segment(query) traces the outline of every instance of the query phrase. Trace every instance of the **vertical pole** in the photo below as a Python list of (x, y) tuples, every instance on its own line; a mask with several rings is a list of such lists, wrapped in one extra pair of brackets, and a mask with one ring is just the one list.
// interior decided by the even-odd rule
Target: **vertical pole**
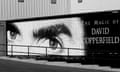
[(13, 45), (11, 45), (11, 56), (13, 56)]
[(46, 48), (46, 58), (47, 56), (47, 46)]
[(29, 45), (28, 47), (28, 58), (29, 56)]
[(69, 48), (67, 49), (68, 51), (68, 58), (69, 56)]

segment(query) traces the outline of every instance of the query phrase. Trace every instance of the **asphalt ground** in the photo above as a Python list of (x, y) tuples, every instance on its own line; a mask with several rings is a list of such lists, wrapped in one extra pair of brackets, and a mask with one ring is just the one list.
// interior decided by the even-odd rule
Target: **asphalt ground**
[(90, 69), (78, 68), (70, 67), (58, 66), (50, 65), (38, 64), (28, 63), (17, 61), (10, 60), (0, 59), (0, 72), (113, 72), (111, 71), (104, 71), (100, 70)]

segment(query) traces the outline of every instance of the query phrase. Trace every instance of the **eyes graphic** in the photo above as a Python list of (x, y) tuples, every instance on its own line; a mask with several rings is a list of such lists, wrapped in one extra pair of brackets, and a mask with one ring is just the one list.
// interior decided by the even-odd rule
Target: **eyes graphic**
[[(63, 37), (64, 35), (69, 37), (70, 39), (72, 36), (72, 35), (69, 29), (63, 24), (57, 24), (41, 28), (37, 29), (33, 28), (33, 30), (29, 29), (27, 31), (27, 29), (23, 32), (25, 33), (20, 33), (24, 31), (21, 31), (22, 28), (19, 27), (18, 29), (19, 24), (18, 26), (13, 24), (8, 24), (7, 27), (7, 35), (8, 43), (15, 45), (14, 44), (20, 45), (22, 41), (22, 44), (24, 44), (24, 41), (27, 42), (27, 40), (22, 40), (26, 38), (23, 37), (29, 37), (26, 39), (34, 40), (30, 42), (34, 43), (33, 44), (33, 47), (35, 43), (36, 46), (41, 46), (48, 47), (49, 51), (49, 52), (56, 53), (61, 53), (65, 50), (61, 48), (64, 48)], [(23, 34), (27, 35), (29, 30), (31, 31), (32, 36), (24, 36)]]
[(8, 32), (7, 30), (7, 35), (8, 41), (14, 42), (17, 38), (19, 34), (15, 32), (13, 32), (9, 30)]
[[(59, 37), (48, 37), (50, 38), (43, 37), (42, 39), (46, 38), (44, 39), (50, 41), (46, 44), (49, 44), (46, 46), (48, 46), (54, 50), (55, 50), (59, 47), (63, 48), (61, 47), (63, 47), (63, 42), (61, 38)], [(8, 30), (7, 33), (7, 37), (8, 41), (13, 42), (15, 42), (18, 38), (19, 33), (18, 33), (14, 31)]]
[(49, 41), (49, 46), (52, 47), (54, 48), (52, 49), (56, 49), (58, 47), (63, 47), (63, 43), (61, 39), (59, 38), (51, 38)]
[(64, 45), (62, 39), (59, 37), (53, 37), (49, 38), (46, 38), (45, 41), (47, 42), (48, 40), (47, 46), (49, 46), (52, 50), (56, 50), (58, 48), (63, 48)]
[(19, 30), (18, 30), (17, 26), (16, 26), (12, 24), (7, 24), (6, 28), (7, 26), (6, 30), (7, 28), (7, 36), (8, 42), (15, 42), (16, 39), (18, 39), (18, 35), (21, 35)]

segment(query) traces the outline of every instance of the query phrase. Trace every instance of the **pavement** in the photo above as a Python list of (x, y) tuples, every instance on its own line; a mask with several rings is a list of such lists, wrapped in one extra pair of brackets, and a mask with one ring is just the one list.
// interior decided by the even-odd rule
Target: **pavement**
[(108, 67), (110, 66), (104, 66), (102, 67), (101, 65), (101, 67), (97, 65), (83, 65), (79, 63), (74, 63), (58, 62), (50, 62), (46, 60), (42, 60), (28, 59), (20, 59), (16, 58), (4, 57), (0, 57), (0, 72), (68, 72), (66, 71), (73, 72), (120, 72), (120, 69), (117, 69), (113, 68), (115, 69)]

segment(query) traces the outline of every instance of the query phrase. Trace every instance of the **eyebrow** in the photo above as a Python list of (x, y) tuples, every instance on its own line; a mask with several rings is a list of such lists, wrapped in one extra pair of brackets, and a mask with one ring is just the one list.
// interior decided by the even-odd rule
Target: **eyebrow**
[(17, 26), (12, 23), (7, 23), (6, 30), (9, 31), (9, 30), (16, 33), (20, 34), (20, 32)]
[(41, 39), (44, 38), (49, 38), (59, 36), (60, 34), (64, 34), (70, 37), (72, 37), (72, 35), (70, 31), (66, 25), (64, 24), (57, 24), (53, 25), (39, 29), (37, 30), (39, 31), (33, 32), (33, 37)]

